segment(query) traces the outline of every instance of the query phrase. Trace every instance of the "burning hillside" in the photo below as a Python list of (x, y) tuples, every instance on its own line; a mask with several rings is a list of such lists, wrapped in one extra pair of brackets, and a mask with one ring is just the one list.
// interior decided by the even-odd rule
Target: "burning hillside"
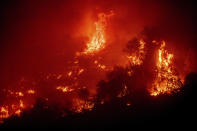
[[(41, 105), (44, 110), (50, 110), (53, 105), (57, 118), (64, 118), (69, 117), (69, 114), (82, 114), (85, 112), (93, 112), (102, 105), (106, 105), (115, 100), (120, 102), (127, 108), (134, 108), (147, 98), (149, 102), (153, 99), (158, 99), (163, 96), (171, 97), (177, 94), (181, 94), (187, 84), (185, 78), (188, 73), (195, 70), (195, 62), (190, 63), (195, 57), (194, 50), (185, 51), (185, 56), (179, 52), (184, 52), (184, 48), (190, 48), (183, 39), (182, 43), (175, 39), (173, 39), (173, 35), (168, 37), (166, 30), (158, 26), (165, 19), (155, 12), (150, 20), (139, 13), (141, 9), (144, 14), (148, 10), (141, 8), (147, 2), (121, 2), (117, 1), (109, 8), (109, 4), (114, 2), (92, 2), (88, 1), (78, 10), (77, 10), (83, 2), (77, 0), (78, 4), (69, 1), (64, 3), (66, 7), (62, 6), (62, 2), (58, 3), (53, 2), (48, 4), (54, 8), (51, 10), (41, 10), (45, 3), (40, 3), (40, 7), (38, 7), (38, 12), (32, 15), (33, 21), (27, 19), (24, 23), (28, 28), (27, 32), (31, 31), (30, 35), (22, 31), (23, 34), (18, 34), (17, 38), (14, 37), (16, 32), (7, 39), (12, 37), (19, 41), (19, 45), (11, 45), (6, 46), (2, 54), (2, 70), (0, 94), (0, 121), (2, 124), (7, 120), (13, 117), (17, 117), (22, 118), (25, 113), (33, 111), (38, 107), (38, 100), (44, 101)], [(169, 14), (165, 12), (166, 3), (153, 3), (149, 5), (152, 9), (146, 14), (151, 16), (153, 10), (157, 11), (167, 17)], [(21, 14), (21, 9), (14, 7), (18, 12), (17, 13), (25, 18), (31, 13), (31, 9), (34, 9), (31, 4), (37, 5), (37, 3), (28, 2), (21, 6), (25, 9), (29, 7), (27, 14)], [(2, 9), (9, 12), (7, 15), (11, 17), (6, 19), (11, 20), (13, 15), (8, 8)], [(21, 19), (16, 27), (12, 27), (18, 29), (23, 25), (20, 25)], [(14, 41), (6, 39), (3, 41), (11, 43)], [(13, 30), (10, 22), (9, 30)], [(138, 14), (144, 18), (138, 18)], [(180, 48), (176, 46), (180, 44)]]

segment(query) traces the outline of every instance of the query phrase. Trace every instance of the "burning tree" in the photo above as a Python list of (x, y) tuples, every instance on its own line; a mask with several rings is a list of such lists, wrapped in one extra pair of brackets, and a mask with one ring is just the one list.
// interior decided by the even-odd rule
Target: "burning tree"
[[(106, 46), (107, 41), (106, 38), (106, 29), (108, 24), (108, 19), (114, 15), (113, 10), (109, 13), (99, 13), (97, 22), (95, 20), (95, 30), (92, 36), (86, 44), (86, 48), (81, 52), (76, 52), (74, 58), (66, 63), (66, 66), (62, 72), (52, 73), (52, 72), (40, 74), (40, 76), (31, 81), (25, 82), (26, 78), (22, 79), (19, 83), (20, 88), (16, 90), (8, 89), (7, 88), (2, 90), (10, 100), (5, 102), (0, 108), (0, 120), (8, 118), (14, 115), (20, 116), (21, 112), (24, 110), (33, 108), (36, 98), (41, 97), (46, 101), (50, 103), (58, 103), (63, 111), (62, 115), (65, 115), (64, 109), (76, 113), (82, 113), (84, 110), (91, 111), (98, 100), (102, 104), (114, 98), (122, 98), (129, 95), (138, 96), (135, 94), (139, 94), (148, 91), (151, 96), (156, 96), (162, 94), (172, 94), (181, 88), (182, 84), (179, 76), (173, 63), (174, 55), (167, 50), (165, 41), (158, 41), (151, 37), (145, 34), (140, 35), (132, 39), (127, 43), (123, 54), (126, 59), (126, 63), (124, 66), (108, 65), (104, 62), (106, 53), (101, 55), (99, 52), (104, 49), (109, 50), (111, 48)], [(102, 80), (107, 73), (107, 79)], [(142, 84), (141, 80), (145, 81)], [(128, 103), (129, 106), (133, 104)], [(151, 84), (151, 87), (147, 86)]]

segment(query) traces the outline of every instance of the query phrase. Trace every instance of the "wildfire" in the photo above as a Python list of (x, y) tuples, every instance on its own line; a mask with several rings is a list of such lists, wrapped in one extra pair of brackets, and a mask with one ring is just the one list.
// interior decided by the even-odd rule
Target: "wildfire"
[[(155, 72), (156, 74), (155, 79), (150, 90), (150, 95), (152, 96), (156, 96), (162, 94), (171, 94), (178, 91), (182, 85), (180, 78), (173, 64), (173, 61), (174, 55), (168, 52), (169, 51), (165, 49), (166, 44), (165, 41), (159, 42), (158, 42), (154, 40), (151, 42), (156, 45), (160, 45), (160, 46), (157, 52), (156, 59), (156, 68)], [(135, 39), (129, 43), (128, 47), (129, 51), (125, 50), (129, 53), (129, 56), (128, 56), (131, 67), (142, 64), (146, 55), (146, 51), (147, 47), (145, 41), (142, 39), (139, 40)], [(128, 74), (130, 76), (132, 75), (131, 71), (129, 71)]]
[(35, 91), (31, 89), (30, 89), (26, 92), (29, 94), (35, 94)]
[(8, 106), (4, 107), (1, 107), (0, 114), (0, 123), (4, 122), (1, 120), (9, 117)]
[(136, 65), (140, 65), (144, 62), (143, 61), (145, 54), (145, 50), (144, 52), (145, 48), (145, 44), (146, 44), (142, 39), (140, 40), (139, 40), (137, 44), (139, 44), (136, 46), (138, 46), (137, 50), (136, 50), (133, 52), (128, 56), (126, 57), (128, 57), (130, 61), (129, 61), (132, 66)]
[[(5, 119), (8, 118), (14, 115), (19, 116), (20, 116), (20, 115), (24, 109), (29, 108), (31, 104), (32, 104), (34, 103), (29, 103), (25, 104), (24, 101), (24, 100), (30, 98), (28, 97), (32, 97), (35, 93), (35, 90), (31, 89), (24, 91), (17, 91), (7, 90), (8, 96), (9, 97), (11, 98), (9, 99), (13, 101), (11, 102), (9, 102), (4, 105), (0, 106), (0, 123), (2, 123), (4, 118)], [(32, 95), (29, 95), (30, 94)]]
[[(44, 82), (42, 83), (47, 83), (47, 87), (52, 85), (52, 88), (58, 92), (65, 93), (61, 96), (68, 94), (73, 98), (69, 98), (68, 103), (72, 103), (68, 110), (79, 113), (85, 110), (89, 111), (93, 109), (96, 104), (94, 100), (88, 97), (97, 98), (97, 92), (92, 87), (95, 83), (87, 81), (95, 77), (91, 74), (96, 74), (100, 72), (105, 73), (114, 69), (104, 62), (103, 63), (102, 58), (91, 57), (90, 61), (88, 64), (82, 61), (81, 61), (80, 57), (84, 57), (77, 52), (75, 58), (70, 62), (68, 66), (63, 73), (47, 73), (45, 78), (45, 74), (43, 79), (39, 80)], [(174, 55), (170, 53), (165, 48), (166, 44), (163, 40), (162, 42), (158, 42), (160, 45), (156, 55), (156, 62), (155, 78), (153, 82), (152, 86), (150, 90), (150, 96), (156, 96), (162, 94), (170, 94), (177, 91), (181, 86), (181, 82), (179, 77), (174, 67), (173, 62)], [(28, 96), (32, 97), (38, 92), (34, 90), (32, 86), (30, 88), (17, 91), (10, 90), (6, 90), (9, 96), (14, 96), (14, 102), (12, 103), (3, 104), (3, 106), (0, 106), (0, 123), (4, 119), (8, 118), (13, 115), (20, 116), (24, 109), (25, 109), (29, 106), (31, 102), (25, 101)], [(98, 21), (95, 22), (95, 31), (86, 46), (86, 49), (81, 53), (86, 54), (93, 54), (98, 52), (106, 47), (106, 33), (107, 19), (115, 14), (111, 11), (109, 14), (101, 13), (98, 14)], [(136, 39), (135, 43), (130, 43), (128, 54), (122, 56), (126, 59), (127, 65), (129, 61), (131, 67), (142, 65), (146, 56), (148, 48), (148, 42), (142, 39)], [(130, 93), (130, 87), (126, 84), (122, 84), (122, 90), (117, 93), (116, 97), (120, 98), (124, 97)], [(90, 96), (87, 96), (83, 99), (77, 96), (81, 90), (85, 95), (90, 94)], [(128, 76), (132, 76), (135, 73), (132, 67), (129, 71), (127, 72)], [(100, 104), (104, 104), (106, 100), (102, 100)], [(132, 105), (129, 101), (126, 105), (130, 106)], [(88, 86), (91, 86), (91, 91), (88, 90)], [(92, 73), (93, 69), (96, 73)], [(47, 101), (51, 99), (46, 98)], [(86, 84), (89, 82), (91, 85)], [(152, 42), (156, 44), (156, 41)], [(91, 66), (87, 65), (91, 63)]]
[(67, 86), (59, 86), (57, 87), (56, 88), (56, 89), (61, 91), (64, 92), (71, 92), (75, 89), (71, 89)]
[(91, 54), (99, 51), (105, 48), (106, 37), (105, 36), (105, 32), (107, 24), (107, 19), (114, 15), (114, 14), (111, 10), (110, 14), (100, 13), (98, 15), (98, 21), (95, 22), (95, 26), (96, 28), (95, 32), (92, 37), (90, 41), (87, 43), (87, 47), (83, 53), (86, 54)]
[(7, 105), (3, 106), (0, 107), (0, 123), (4, 122), (3, 121), (3, 119), (9, 118), (10, 116), (15, 115), (20, 116), (20, 114), (21, 114), (23, 109), (25, 109), (25, 106), (23, 101), (21, 100), (20, 99), (18, 104)]
[(83, 111), (84, 110), (86, 110), (91, 111), (94, 106), (94, 102), (92, 102), (87, 100), (77, 99), (79, 98), (73, 100), (73, 106), (72, 110), (75, 112), (78, 112), (79, 113)]
[(181, 86), (181, 81), (173, 65), (173, 54), (169, 53), (168, 52), (165, 48), (166, 43), (163, 41), (162, 40), (160, 48), (158, 50), (156, 65), (157, 69), (156, 70), (156, 77), (151, 89), (151, 94), (152, 96), (156, 96), (160, 94), (166, 94), (164, 93), (171, 94), (173, 92), (179, 91), (178, 90)]

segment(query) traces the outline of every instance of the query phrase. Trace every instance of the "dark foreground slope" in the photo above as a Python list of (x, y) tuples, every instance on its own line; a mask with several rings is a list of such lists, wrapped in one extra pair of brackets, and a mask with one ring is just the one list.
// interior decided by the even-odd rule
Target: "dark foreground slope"
[(146, 96), (141, 98), (137, 102), (130, 106), (126, 106), (125, 102), (127, 98), (119, 99), (115, 99), (109, 102), (102, 105), (96, 105), (92, 112), (85, 112), (82, 114), (70, 114), (64, 117), (58, 117), (59, 113), (54, 106), (47, 109), (43, 108), (45, 103), (39, 100), (32, 111), (24, 112), (21, 117), (13, 117), (5, 121), (1, 126), (1, 128), (19, 127), (26, 128), (54, 128), (77, 129), (85, 129), (94, 130), (108, 128), (128, 128), (132, 129), (134, 127), (147, 127), (155, 129), (167, 128), (166, 129), (173, 127), (178, 128), (186, 127), (188, 129), (195, 126), (196, 112), (196, 97), (197, 77), (197, 73), (190, 73), (186, 78), (184, 87), (182, 89), (179, 93), (172, 96), (160, 96), (156, 98)]

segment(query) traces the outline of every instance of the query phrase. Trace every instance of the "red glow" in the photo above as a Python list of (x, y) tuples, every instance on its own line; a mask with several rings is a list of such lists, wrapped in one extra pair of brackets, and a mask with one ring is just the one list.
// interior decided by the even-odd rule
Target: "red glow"
[[(159, 36), (158, 40), (155, 40), (151, 33), (144, 34), (144, 27), (149, 26), (155, 22), (163, 20), (157, 13), (159, 7), (153, 6), (155, 10), (146, 14), (146, 10), (140, 11), (134, 5), (130, 9), (130, 4), (126, 5), (118, 4), (111, 9), (105, 8), (105, 4), (101, 7), (94, 10), (91, 6), (87, 9), (80, 3), (74, 3), (73, 6), (79, 10), (73, 11), (72, 6), (60, 11), (63, 15), (56, 13), (55, 15), (51, 11), (49, 17), (42, 12), (41, 17), (35, 18), (38, 21), (28, 21), (31, 26), (30, 36), (26, 38), (26, 34), (21, 34), (22, 40), (18, 38), (20, 42), (24, 40), (24, 45), (17, 45), (5, 53), (5, 79), (7, 80), (0, 89), (1, 96), (0, 101), (0, 122), (13, 116), (20, 116), (26, 110), (32, 109), (38, 98), (42, 98), (50, 104), (59, 104), (61, 109), (65, 109), (74, 113), (83, 113), (84, 110), (89, 111), (93, 110), (95, 104), (103, 104), (110, 100), (112, 96), (121, 99), (128, 95), (132, 95), (132, 87), (141, 82), (128, 84), (139, 69), (144, 73), (146, 80), (142, 79), (146, 85), (143, 90), (148, 91), (151, 98), (154, 96), (159, 96), (165, 94), (170, 95), (179, 91), (183, 84), (184, 78), (190, 67), (190, 63), (185, 67), (185, 71), (180, 72), (179, 61), (177, 58), (182, 56), (177, 55), (178, 49), (173, 49), (174, 45), (166, 40), (161, 41)], [(105, 89), (110, 87), (119, 80), (123, 81), (117, 84), (114, 90), (107, 90), (106, 97), (98, 98), (104, 94), (98, 94), (103, 82), (109, 83)], [(106, 78), (111, 77), (117, 77), (113, 74), (117, 66), (124, 70), (117, 75), (118, 79), (111, 81)], [(133, 105), (131, 100), (125, 104), (129, 107)], [(163, 14), (162, 9), (159, 13)], [(23, 48), (18, 51), (17, 48)], [(40, 27), (34, 26), (38, 24)], [(20, 30), (20, 26), (19, 28), (14, 30)], [(54, 20), (50, 18), (53, 16)], [(133, 4), (139, 4), (134, 2)], [(36, 39), (33, 37), (39, 37)]]

